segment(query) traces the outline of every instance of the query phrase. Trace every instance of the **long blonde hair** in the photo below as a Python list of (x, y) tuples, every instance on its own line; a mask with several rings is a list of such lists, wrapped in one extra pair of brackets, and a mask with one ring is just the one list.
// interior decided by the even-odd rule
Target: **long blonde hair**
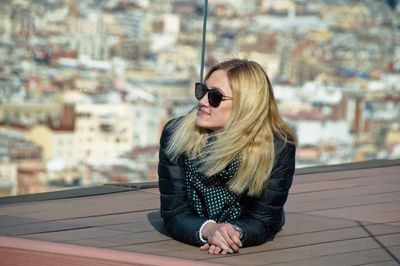
[[(267, 75), (258, 63), (246, 60), (232, 59), (213, 66), (206, 75), (204, 81), (208, 79), (215, 70), (225, 70), (227, 73), (229, 85), (232, 90), (233, 100), (233, 107), (231, 115), (224, 128), (215, 133), (217, 137), (215, 142), (206, 148), (202, 149), (206, 144), (209, 133), (206, 129), (198, 127), (195, 123), (198, 108), (196, 108), (173, 126), (174, 130), (166, 152), (175, 160), (183, 153), (192, 158), (200, 158), (203, 173), (207, 176), (211, 176), (220, 172), (238, 155), (241, 159), (239, 168), (235, 176), (228, 182), (228, 187), (233, 193), (241, 194), (245, 192), (250, 196), (259, 196), (268, 182), (274, 163), (275, 154), (274, 145), (274, 135), (282, 139), (285, 143), (289, 142), (295, 146), (296, 138), (294, 130), (282, 120), (279, 114), (270, 82)], [(202, 153), (205, 149), (208, 155)], [(288, 140), (289, 135), (292, 140)]]

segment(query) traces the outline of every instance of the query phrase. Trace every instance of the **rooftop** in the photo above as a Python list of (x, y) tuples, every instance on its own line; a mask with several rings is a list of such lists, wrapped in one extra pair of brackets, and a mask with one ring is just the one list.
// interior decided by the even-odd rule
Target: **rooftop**
[(286, 205), (287, 223), (273, 241), (258, 246), (241, 249), (239, 253), (222, 256), (209, 255), (195, 247), (175, 241), (168, 236), (159, 213), (159, 193), (156, 183), (128, 184), (109, 184), (103, 186), (4, 198), (0, 198), (0, 248), (1, 264), (16, 265), (59, 265), (175, 265), (202, 264), (263, 265), (399, 265), (400, 249), (400, 160), (389, 160), (297, 169), (289, 198)]

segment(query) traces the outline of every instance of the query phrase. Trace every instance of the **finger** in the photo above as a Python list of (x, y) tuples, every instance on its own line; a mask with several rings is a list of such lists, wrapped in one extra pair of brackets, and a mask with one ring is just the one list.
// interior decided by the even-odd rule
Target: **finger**
[(229, 249), (230, 251), (231, 249), (233, 254), (233, 250), (232, 249), (225, 238), (222, 236), (221, 236), (217, 238), (215, 242), (212, 243), (217, 247), (221, 249), (219, 250), (227, 250), (229, 253)]
[(231, 249), (231, 248), (228, 243), (226, 237), (227, 239), (227, 235), (226, 233), (222, 233), (217, 231), (213, 236), (213, 237), (209, 239), (209, 243), (216, 246), (216, 247), (220, 247), (223, 250), (227, 250)]
[(213, 254), (215, 255), (219, 255), (221, 253), (222, 249), (221, 248), (217, 246), (214, 250)]
[(228, 231), (230, 238), (233, 241), (230, 244), (231, 248), (232, 247), (236, 252), (239, 247), (242, 247), (242, 242), (240, 240), (240, 233), (232, 227), (230, 231), (229, 229)]
[(222, 245), (220, 246), (224, 249), (231, 250), (233, 254), (234, 250), (236, 253), (239, 249), (239, 244), (241, 245), (239, 234), (233, 227), (228, 227), (226, 231), (223, 234), (224, 241), (223, 242), (227, 243), (228, 247), (228, 248)]
[(204, 245), (200, 247), (200, 250), (204, 251), (209, 249), (210, 246), (209, 243), (208, 243), (204, 244)]
[(236, 251), (237, 250), (238, 250), (240, 245), (238, 244), (241, 244), (240, 239), (235, 235), (231, 236), (227, 236), (227, 240), (226, 240), (230, 248), (231, 248)]
[(232, 239), (232, 244), (229, 246), (236, 252), (238, 251), (241, 246), (242, 248), (242, 244), (240, 240), (239, 236), (234, 235), (231, 239)]
[(215, 245), (211, 245), (208, 250), (209, 255), (210, 254), (214, 254), (213, 253), (216, 247)]
[(225, 255), (229, 253), (230, 254), (234, 253), (234, 250), (230, 249), (226, 250), (228, 249), (223, 249), (221, 253), (221, 255)]

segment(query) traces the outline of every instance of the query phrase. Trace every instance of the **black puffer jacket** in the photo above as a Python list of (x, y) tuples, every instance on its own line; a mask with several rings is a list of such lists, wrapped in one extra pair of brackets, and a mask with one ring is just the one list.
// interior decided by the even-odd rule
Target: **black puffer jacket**
[[(271, 173), (270, 180), (266, 190), (260, 197), (256, 198), (245, 196), (243, 203), (243, 214), (239, 219), (230, 222), (241, 227), (244, 232), (242, 240), (243, 246), (249, 246), (262, 244), (273, 238), (283, 225), (285, 220), (283, 206), (285, 204), (292, 181), (295, 168), (295, 146), (290, 144), (284, 145), (284, 142), (278, 138), (275, 138), (275, 152), (277, 153), (275, 161), (275, 165)], [(183, 165), (183, 156), (181, 156), (177, 162), (171, 162), (165, 152), (168, 142), (168, 140), (172, 133), (169, 127), (173, 119), (164, 127), (160, 142), (158, 173), (159, 177), (159, 188), (161, 195), (161, 215), (168, 230), (174, 239), (190, 244), (198, 246), (203, 245), (199, 237), (199, 230), (201, 226), (208, 218), (194, 216), (186, 195), (185, 182), (185, 175)]]

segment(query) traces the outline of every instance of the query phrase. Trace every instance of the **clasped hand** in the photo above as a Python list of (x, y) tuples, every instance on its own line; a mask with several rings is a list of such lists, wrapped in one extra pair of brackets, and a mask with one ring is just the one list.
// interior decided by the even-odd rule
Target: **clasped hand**
[(208, 250), (208, 254), (220, 255), (218, 254), (224, 255), (228, 253), (238, 252), (240, 247), (242, 247), (242, 244), (240, 240), (240, 233), (232, 227), (231, 223), (220, 223), (222, 224), (214, 223), (209, 223), (204, 226), (202, 233), (202, 236), (207, 239), (208, 243), (207, 243), (200, 247), (200, 250)]

